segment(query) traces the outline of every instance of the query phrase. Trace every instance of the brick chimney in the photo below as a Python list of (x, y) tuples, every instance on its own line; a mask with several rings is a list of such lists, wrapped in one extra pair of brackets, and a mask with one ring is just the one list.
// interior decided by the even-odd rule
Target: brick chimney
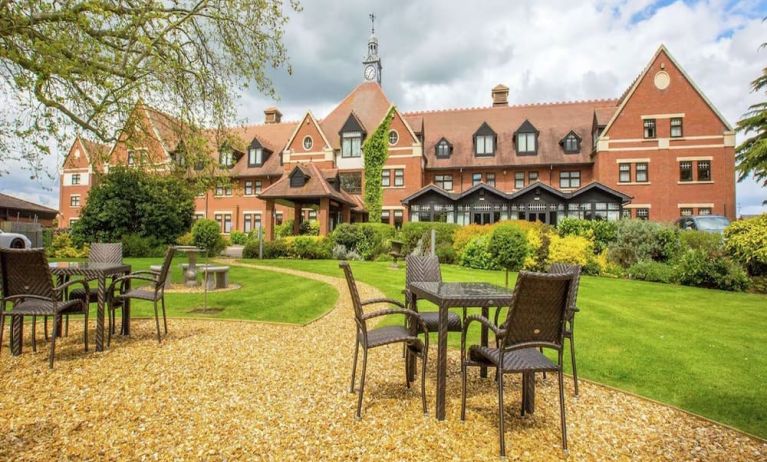
[(275, 124), (281, 122), (282, 113), (275, 107), (270, 107), (264, 110), (265, 118), (265, 124)]
[(499, 84), (493, 88), (491, 93), (493, 101), (493, 107), (500, 106), (508, 106), (508, 100), (509, 88), (501, 84)]

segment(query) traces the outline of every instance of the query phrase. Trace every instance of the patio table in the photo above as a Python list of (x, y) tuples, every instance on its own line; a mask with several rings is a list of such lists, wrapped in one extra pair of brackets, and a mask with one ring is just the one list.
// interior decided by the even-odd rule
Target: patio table
[[(414, 282), (409, 285), (409, 289), (414, 296), (415, 300), (424, 299), (432, 302), (439, 307), (439, 316), (437, 366), (436, 413), (437, 420), (445, 420), (445, 414), (448, 322), (448, 310), (452, 308), (481, 308), (481, 315), (489, 319), (489, 307), (501, 308), (510, 306), (512, 302), (513, 291), (507, 288), (487, 283), (475, 283), (457, 282), (453, 283), (437, 282)], [(534, 374), (523, 374), (523, 383), (525, 400), (524, 405), (526, 412), (534, 413)], [(488, 329), (482, 326), (480, 343), (484, 346), (488, 346)], [(487, 377), (487, 368), (482, 367), (480, 373), (481, 377)]]
[[(51, 273), (57, 277), (60, 285), (65, 279), (74, 276), (81, 276), (87, 279), (95, 279), (97, 283), (97, 318), (96, 341), (96, 351), (104, 351), (104, 326), (106, 294), (106, 278), (120, 276), (131, 273), (131, 266), (124, 264), (77, 262), (55, 262), (49, 264)], [(121, 335), (130, 335), (130, 302), (126, 299), (122, 312)], [(14, 335), (11, 339), (13, 355), (21, 354), (21, 326), (17, 326), (19, 335)], [(14, 322), (21, 322), (21, 317), (14, 317)], [(129, 279), (126, 283), (126, 290), (130, 288)]]

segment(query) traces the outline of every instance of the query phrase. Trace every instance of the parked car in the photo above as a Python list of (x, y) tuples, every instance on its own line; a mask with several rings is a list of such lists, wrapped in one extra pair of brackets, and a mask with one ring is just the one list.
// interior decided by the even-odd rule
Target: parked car
[(31, 241), (25, 236), (21, 234), (4, 232), (0, 229), (0, 248), (23, 249), (27, 249), (32, 247)]
[(675, 222), (680, 229), (687, 230), (696, 230), (713, 233), (723, 233), (724, 230), (730, 223), (729, 219), (723, 216), (717, 215), (698, 215), (694, 216), (690, 216), (682, 217)]

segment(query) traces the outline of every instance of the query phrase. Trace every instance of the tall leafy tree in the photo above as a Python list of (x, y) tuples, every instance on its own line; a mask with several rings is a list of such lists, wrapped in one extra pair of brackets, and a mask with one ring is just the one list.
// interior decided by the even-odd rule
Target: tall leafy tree
[[(737, 130), (747, 135), (752, 134), (736, 148), (736, 168), (739, 175), (738, 181), (741, 181), (752, 174), (756, 180), (762, 182), (763, 186), (767, 187), (767, 102), (760, 102), (750, 106), (743, 118), (737, 123)], [(762, 69), (762, 74), (751, 83), (752, 91), (764, 95), (767, 90), (767, 67)], [(761, 48), (767, 47), (767, 43), (762, 43)], [(763, 202), (767, 205), (767, 199)]]
[(140, 98), (152, 106), (175, 115), (188, 127), (224, 127), (233, 117), (235, 95), (250, 84), (265, 94), (274, 95), (274, 89), (267, 75), (268, 68), (288, 67), (283, 35), (288, 12), (301, 10), (296, 0), (251, 0), (59, 0), (0, 0), (0, 90), (5, 108), (0, 114), (0, 165), (8, 165), (7, 159), (25, 160), (34, 168), (39, 168), (42, 158), (55, 145), (65, 146), (75, 129), (107, 143), (115, 141), (128, 113)]

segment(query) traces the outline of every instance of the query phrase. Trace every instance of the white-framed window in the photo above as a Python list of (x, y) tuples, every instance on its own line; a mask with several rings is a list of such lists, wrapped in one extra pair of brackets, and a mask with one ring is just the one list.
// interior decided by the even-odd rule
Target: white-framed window
[(256, 194), (260, 194), (262, 191), (262, 180), (255, 180), (255, 192)]
[(528, 183), (532, 183), (539, 180), (539, 173), (536, 171), (529, 171), (528, 174)]
[(253, 180), (247, 180), (245, 181), (244, 182), (244, 193), (247, 197), (248, 196), (254, 195), (254, 184)]
[(490, 186), (495, 187), (496, 183), (496, 177), (495, 173), (486, 173), (486, 184)]
[(514, 188), (518, 190), (524, 188), (525, 184), (525, 177), (524, 172), (515, 172), (515, 184)]
[(434, 181), (435, 185), (447, 191), (452, 191), (453, 187), (453, 175), (434, 175)]
[(304, 150), (308, 151), (312, 149), (313, 145), (313, 141), (312, 137), (308, 135), (304, 137), (303, 142), (303, 146)]
[(536, 133), (517, 133), (516, 140), (517, 153), (536, 153)]
[(627, 183), (631, 182), (631, 163), (619, 163), (619, 177), (618, 181), (622, 183)]
[(698, 215), (711, 215), (712, 213), (712, 208), (708, 207), (700, 207), (702, 208), (698, 208)]
[(388, 224), (390, 224), (390, 218), (391, 214), (389, 210), (382, 210), (381, 213), (381, 223)]
[(692, 161), (680, 161), (679, 164), (679, 170), (680, 174), (679, 179), (680, 182), (689, 182), (693, 181), (693, 168), (692, 170), (693, 165)]
[(219, 154), (219, 162), (222, 167), (230, 168), (234, 166), (234, 155), (233, 151), (229, 148), (223, 148)]
[(643, 123), (644, 128), (643, 137), (649, 139), (656, 138), (656, 119), (645, 119)]
[(580, 151), (579, 141), (577, 136), (571, 132), (565, 137), (563, 145), (565, 153), (576, 153)]
[(649, 220), (649, 209), (647, 208), (637, 208), (636, 211), (636, 218), (642, 220)]
[(253, 226), (253, 222), (254, 214), (250, 213), (244, 213), (243, 216), (243, 232), (248, 233), (249, 233), (254, 229)]
[(494, 155), (494, 142), (495, 138), (494, 135), (477, 135), (475, 138), (475, 155)]
[(404, 214), (402, 210), (394, 210), (394, 215), (393, 213), (394, 220), (394, 224), (395, 228), (400, 229), (402, 226), (404, 219)]
[(342, 134), (342, 157), (347, 158), (357, 157), (361, 157), (361, 142), (362, 136), (361, 132), (346, 132)]
[(248, 163), (249, 167), (255, 167), (263, 165), (263, 148), (250, 147), (248, 155)]
[(81, 174), (79, 173), (73, 173), (71, 176), (71, 184), (74, 185), (79, 185), (81, 182)]
[(476, 173), (472, 174), (472, 186), (475, 186), (481, 183), (482, 179), (482, 174), (480, 173)]
[(635, 181), (641, 183), (648, 182), (649, 180), (648, 168), (649, 166), (647, 162), (636, 163), (635, 169), (636, 171)]
[(219, 182), (218, 184), (217, 182), (215, 194), (217, 196), (232, 196), (233, 192), (233, 191), (231, 183), (224, 184), (224, 183)]
[(398, 143), (399, 137), (398, 133), (396, 130), (392, 129), (389, 133), (388, 138), (389, 145), (392, 146), (396, 145)]
[(395, 169), (394, 172), (394, 186), (396, 187), (400, 187), (404, 186), (405, 182), (404, 177), (404, 169)]
[(391, 183), (391, 171), (387, 169), (383, 169), (385, 170), (382, 170), (382, 187), (390, 187)]
[(674, 138), (678, 138), (683, 136), (683, 118), (670, 118), (670, 137)]
[(561, 171), (560, 174), (560, 188), (565, 189), (580, 188), (580, 171)]
[(693, 214), (693, 208), (685, 207), (684, 208), (680, 208), (680, 216), (684, 217), (687, 216), (692, 216)]
[(231, 213), (218, 213), (214, 215), (214, 219), (218, 222), (222, 233), (226, 234), (231, 233), (232, 229), (232, 217)]
[(74, 195), (70, 195), (70, 206), (73, 207), (80, 207), (81, 203), (81, 198), (79, 194), (72, 194)]
[(710, 161), (697, 161), (697, 165), (698, 181), (711, 181), (711, 165)]

